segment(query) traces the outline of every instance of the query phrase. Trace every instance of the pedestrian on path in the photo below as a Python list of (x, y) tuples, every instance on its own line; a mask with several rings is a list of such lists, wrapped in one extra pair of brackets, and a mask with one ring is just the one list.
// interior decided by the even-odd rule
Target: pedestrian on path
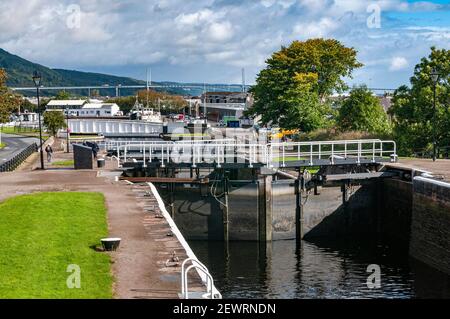
[(45, 150), (47, 154), (47, 160), (50, 164), (52, 160), (53, 151), (52, 147), (49, 145), (47, 145), (45, 149)]

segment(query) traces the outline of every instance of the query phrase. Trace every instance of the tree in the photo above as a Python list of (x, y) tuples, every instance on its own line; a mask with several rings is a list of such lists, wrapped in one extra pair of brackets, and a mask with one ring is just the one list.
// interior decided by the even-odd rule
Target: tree
[[(392, 117), (394, 125), (394, 137), (398, 144), (401, 155), (412, 155), (416, 152), (419, 152), (431, 150), (434, 133), (436, 134), (437, 146), (446, 146), (450, 145), (450, 88), (449, 80), (450, 74), (450, 50), (442, 49), (437, 49), (432, 46), (430, 55), (421, 59), (420, 63), (415, 66), (414, 73), (410, 79), (411, 87), (401, 86), (395, 91), (392, 102), (392, 106), (389, 111)], [(436, 68), (440, 76), (439, 82), (436, 86), (436, 107), (437, 111), (435, 117), (433, 110), (433, 83), (430, 75), (433, 68)]]
[(109, 99), (105, 102), (110, 103), (116, 103), (119, 107), (121, 111), (125, 114), (129, 113), (133, 107), (135, 103), (136, 98), (133, 96), (129, 96), (125, 97), (118, 97)]
[(11, 113), (18, 110), (21, 100), (19, 96), (13, 93), (7, 88), (6, 83), (7, 75), (5, 69), (0, 69), (0, 123), (4, 123), (10, 120)]
[(379, 100), (365, 85), (352, 89), (348, 98), (344, 100), (339, 110), (338, 119), (338, 125), (341, 130), (345, 131), (349, 131), (353, 130), (358, 131), (364, 131), (369, 133), (384, 134), (388, 133), (390, 130), (390, 125), (386, 114)]
[(57, 133), (59, 129), (66, 128), (66, 124), (63, 112), (61, 111), (52, 110), (50, 111), (46, 111), (44, 114), (44, 125), (47, 129), (51, 136), (56, 136)]
[(280, 51), (276, 52), (266, 61), (267, 67), (258, 74), (255, 86), (249, 91), (254, 95), (255, 103), (246, 113), (247, 117), (260, 115), (262, 124), (278, 125), (283, 128), (299, 128), (305, 131), (313, 130), (320, 127), (326, 123), (326, 118), (330, 111), (326, 98), (335, 91), (340, 92), (347, 88), (343, 78), (350, 77), (354, 69), (363, 66), (356, 59), (356, 50), (343, 46), (339, 41), (332, 39), (311, 39), (304, 42), (295, 41), (288, 47), (282, 47)]
[[(187, 102), (181, 96), (149, 90), (147, 94), (146, 90), (142, 90), (137, 92), (138, 102), (146, 106), (148, 100), (148, 106), (153, 109), (158, 110), (160, 106), (162, 110), (169, 112), (178, 112), (187, 106)], [(136, 96), (129, 96), (125, 97), (110, 98), (107, 102), (112, 103), (116, 103), (124, 114), (129, 113), (133, 107), (136, 101)]]
[(69, 100), (71, 97), (70, 93), (65, 91), (59, 91), (55, 97), (54, 99), (57, 100)]

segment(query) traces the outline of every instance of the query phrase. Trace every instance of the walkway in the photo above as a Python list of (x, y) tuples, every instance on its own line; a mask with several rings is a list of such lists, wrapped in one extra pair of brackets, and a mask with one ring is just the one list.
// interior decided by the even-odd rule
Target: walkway
[[(0, 174), (0, 182), (1, 188), (0, 201), (12, 196), (34, 192), (51, 191), (75, 191), (100, 192), (104, 194), (108, 211), (109, 236), (122, 238), (120, 247), (117, 252), (111, 253), (113, 262), (112, 269), (115, 278), (114, 289), (114, 298), (178, 298), (177, 293), (181, 291), (180, 276), (180, 267), (166, 267), (166, 261), (171, 258), (174, 251), (181, 262), (186, 256), (175, 236), (167, 236), (167, 222), (163, 219), (155, 220), (144, 208), (144, 204), (137, 199), (137, 193), (135, 187), (124, 182), (115, 182), (112, 171), (82, 170), (77, 171), (65, 168), (50, 168), (45, 171), (23, 168), (19, 171)], [(58, 151), (55, 155), (55, 161), (67, 158), (68, 155)], [(33, 166), (38, 166), (35, 162)]]
[(437, 176), (442, 176), (446, 181), (450, 181), (450, 160), (440, 159), (434, 162), (430, 159), (412, 159), (414, 158), (403, 159), (403, 158), (397, 163), (388, 164), (387, 166), (397, 167), (412, 168), (418, 170), (423, 170), (431, 173)]

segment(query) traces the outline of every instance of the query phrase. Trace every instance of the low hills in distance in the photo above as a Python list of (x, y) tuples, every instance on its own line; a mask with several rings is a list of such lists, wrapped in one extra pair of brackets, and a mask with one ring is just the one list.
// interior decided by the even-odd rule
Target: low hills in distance
[[(16, 55), (10, 53), (0, 48), (0, 68), (4, 68), (8, 75), (7, 84), (10, 87), (27, 87), (34, 86), (31, 77), (34, 71), (40, 72), (44, 81), (42, 85), (49, 86), (101, 86), (108, 85), (114, 87), (118, 85), (146, 85), (145, 81), (131, 78), (98, 73), (75, 71), (76, 70), (53, 69), (27, 60)], [(169, 88), (162, 90), (172, 94), (185, 95), (201, 95), (203, 91), (200, 84), (197, 84), (201, 87), (192, 89), (178, 88)], [(121, 89), (121, 96), (135, 94), (136, 90), (132, 89)], [(161, 85), (181, 85), (185, 83), (169, 82), (157, 82), (153, 81), (152, 84)], [(87, 90), (81, 90), (73, 94), (82, 95), (88, 95)], [(23, 95), (35, 95), (29, 91), (23, 91)], [(110, 89), (108, 95), (115, 95), (114, 89)], [(53, 91), (51, 92), (42, 92), (49, 94), (57, 94)], [(102, 91), (101, 95), (106, 95)], [(163, 89), (157, 89), (159, 92)]]

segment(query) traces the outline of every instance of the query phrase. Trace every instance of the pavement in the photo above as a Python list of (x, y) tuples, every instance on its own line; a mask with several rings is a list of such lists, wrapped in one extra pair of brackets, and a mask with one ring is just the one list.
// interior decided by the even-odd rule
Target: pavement
[(412, 159), (399, 159), (399, 162), (386, 165), (392, 167), (413, 169), (426, 171), (446, 181), (450, 181), (450, 160), (446, 159), (439, 159), (434, 162), (430, 159)]
[(33, 137), (29, 137), (17, 135), (5, 134), (1, 133), (1, 139), (2, 143), (6, 143), (6, 146), (0, 150), (0, 162), (8, 161), (8, 160), (31, 144), (35, 143), (39, 144), (39, 139)]
[[(112, 270), (114, 277), (113, 293), (115, 298), (126, 299), (168, 298), (176, 299), (181, 289), (181, 261), (187, 257), (186, 252), (176, 237), (171, 235), (168, 223), (165, 219), (156, 218), (160, 211), (153, 196), (148, 196), (149, 187), (144, 185), (131, 185), (123, 181), (116, 181), (115, 176), (121, 173), (114, 170), (114, 162), (107, 160), (105, 169), (83, 170), (75, 170), (71, 168), (58, 168), (49, 163), (45, 162), (46, 170), (35, 169), (39, 166), (39, 157), (35, 154), (19, 170), (0, 174), (0, 201), (9, 197), (36, 192), (53, 192), (66, 191), (99, 192), (104, 193), (108, 216), (108, 230), (110, 237), (118, 237), (122, 239), (118, 250), (110, 253), (112, 261)], [(189, 280), (193, 291), (200, 291), (204, 290), (199, 278), (192, 271)], [(54, 155), (54, 161), (66, 160), (74, 157), (72, 153), (68, 154), (62, 151), (55, 142), (54, 148), (59, 150)], [(176, 262), (170, 261), (175, 252)]]

